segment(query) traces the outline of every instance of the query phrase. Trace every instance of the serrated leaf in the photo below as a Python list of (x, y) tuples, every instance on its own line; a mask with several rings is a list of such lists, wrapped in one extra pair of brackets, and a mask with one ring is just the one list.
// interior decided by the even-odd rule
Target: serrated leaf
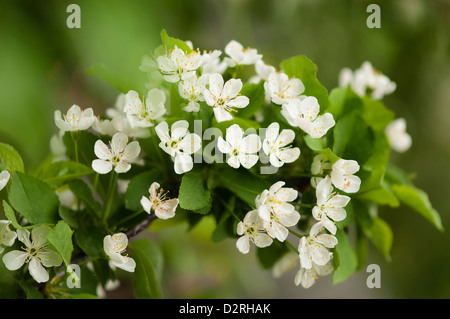
[(164, 28), (161, 32), (161, 38), (163, 45), (167, 48), (165, 49), (172, 50), (176, 46), (180, 49), (184, 51), (185, 53), (189, 53), (193, 50), (183, 41), (169, 36)]
[(201, 172), (190, 171), (190, 172), (183, 174), (182, 181), (180, 186), (179, 195), (179, 203), (181, 208), (194, 211), (203, 208), (207, 206), (210, 200), (211, 192), (207, 189), (206, 185), (205, 178)]
[(3, 201), (3, 207), (5, 215), (5, 216), (17, 230), (22, 228), (17, 221), (15, 213), (12, 207), (4, 200)]
[(72, 181), (68, 184), (70, 189), (78, 199), (85, 203), (88, 209), (89, 209), (98, 217), (100, 213), (102, 208), (101, 204), (94, 198), (90, 188), (89, 187), (85, 182), (79, 179), (77, 179)]
[(13, 175), (10, 190), (8, 196), (9, 202), (13, 208), (28, 220), (31, 224), (42, 224), (46, 223), (51, 224), (55, 224), (57, 220), (57, 209), (59, 204), (59, 200), (57, 196), (50, 186), (44, 182), (32, 176), (17, 172)]
[(53, 247), (61, 256), (66, 266), (70, 265), (71, 258), (73, 250), (72, 236), (73, 232), (69, 225), (63, 221), (59, 221), (56, 225), (47, 235), (47, 239)]
[(62, 161), (58, 162), (55, 162), (51, 164), (44, 169), (39, 176), (40, 179), (53, 186), (58, 187), (67, 182), (93, 173), (95, 172), (92, 169), (80, 163), (69, 161)]
[(15, 149), (15, 148), (8, 144), (2, 143), (0, 143), (0, 160), (3, 164), (9, 171), (12, 175), (15, 171), (24, 172), (24, 164), (22, 159), (20, 155)]
[(163, 262), (163, 256), (159, 247), (154, 243), (147, 239), (141, 238), (128, 245), (132, 251), (130, 255), (131, 258), (135, 259), (136, 263), (135, 276), (135, 282), (137, 298), (142, 299), (158, 299), (162, 297), (160, 280), (162, 276)]
[(369, 159), (373, 152), (374, 136), (373, 132), (358, 113), (353, 112), (341, 118), (336, 124), (334, 131), (334, 140), (333, 151), (339, 158), (356, 160), (361, 166)]
[(344, 281), (355, 272), (358, 263), (357, 258), (352, 247), (344, 230), (338, 229), (335, 235), (338, 241), (338, 243), (334, 249), (334, 258), (338, 260), (338, 265), (334, 264), (333, 285)]
[(364, 231), (366, 235), (382, 254), (387, 260), (390, 260), (390, 253), (392, 245), (393, 240), (393, 236), (392, 231), (389, 225), (383, 220), (375, 216), (372, 220), (373, 221), (370, 227), (365, 227)]
[(296, 56), (281, 62), (281, 69), (290, 77), (295, 77), (300, 79), (303, 83), (305, 87), (304, 95), (308, 96), (312, 96), (316, 97), (319, 103), (322, 112), (327, 109), (330, 103), (327, 90), (319, 81), (317, 78), (317, 66), (310, 60), (304, 55), (299, 55), (301, 56)]
[(396, 184), (391, 185), (392, 190), (395, 195), (401, 202), (410, 207), (421, 215), (427, 220), (433, 224), (438, 230), (443, 231), (443, 228), (441, 218), (438, 212), (433, 208), (428, 196), (424, 191), (413, 186)]

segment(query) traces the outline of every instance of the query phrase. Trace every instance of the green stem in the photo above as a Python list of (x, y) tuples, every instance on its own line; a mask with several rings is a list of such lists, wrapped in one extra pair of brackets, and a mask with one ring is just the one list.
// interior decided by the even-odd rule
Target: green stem
[(97, 173), (94, 180), (92, 193), (95, 195), (97, 189), (99, 178), (99, 174)]
[(287, 228), (289, 232), (299, 238), (305, 237), (292, 230), (288, 228)]
[(289, 241), (285, 241), (285, 242), (287, 245), (288, 246), (295, 252), (298, 254), (299, 254), (299, 250), (298, 252), (297, 248), (294, 247)]
[(75, 135), (80, 133), (76, 132), (69, 132), (71, 133), (71, 137), (73, 141), (74, 145), (75, 157), (76, 162), (79, 162), (78, 145), (78, 136)]
[(113, 201), (115, 196), (115, 192), (117, 187), (118, 174), (114, 171), (112, 171), (106, 199), (103, 214), (103, 222), (106, 226), (107, 225), (107, 221), (109, 217), (112, 204)]

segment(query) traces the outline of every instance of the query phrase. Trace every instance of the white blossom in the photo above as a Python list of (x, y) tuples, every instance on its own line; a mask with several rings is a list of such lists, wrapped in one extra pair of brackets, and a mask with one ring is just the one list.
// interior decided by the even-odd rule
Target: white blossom
[(342, 69), (339, 76), (339, 86), (342, 87), (350, 86), (354, 92), (363, 97), (369, 94), (371, 98), (378, 100), (382, 99), (385, 95), (393, 93), (396, 88), (396, 83), (391, 81), (388, 77), (374, 68), (370, 62), (366, 61), (361, 66), (361, 67), (353, 72), (348, 68)]
[(285, 73), (281, 73), (274, 71), (269, 74), (267, 81), (264, 84), (265, 91), (268, 96), (270, 96), (272, 102), (279, 105), (285, 104), (295, 99), (301, 99), (305, 98), (301, 95), (305, 89), (304, 85), (300, 79), (296, 78), (289, 79), (289, 78)]
[(244, 131), (238, 124), (234, 124), (226, 129), (226, 141), (220, 135), (217, 142), (217, 148), (224, 154), (228, 154), (227, 163), (232, 167), (238, 169), (241, 165), (248, 169), (254, 166), (257, 162), (259, 158), (257, 154), (261, 147), (261, 141), (258, 135), (254, 134), (250, 134), (244, 137)]
[(249, 98), (245, 96), (239, 95), (239, 93), (243, 86), (241, 79), (230, 79), (225, 84), (222, 75), (217, 73), (209, 75), (209, 88), (204, 90), (203, 95), (207, 104), (213, 108), (214, 114), (217, 122), (227, 121), (233, 119), (231, 112), (236, 112), (235, 108), (245, 108), (249, 103)]
[(135, 141), (128, 143), (128, 136), (125, 134), (120, 132), (113, 135), (109, 148), (101, 139), (97, 141), (94, 146), (94, 151), (98, 159), (93, 160), (92, 167), (98, 174), (108, 174), (114, 167), (115, 173), (125, 173), (131, 169), (131, 163), (133, 163), (139, 154), (141, 149), (140, 150), (139, 142)]
[(96, 121), (96, 117), (94, 116), (93, 109), (89, 108), (83, 111), (78, 105), (73, 105), (68, 111), (66, 115), (61, 116), (61, 111), (57, 110), (54, 113), (54, 120), (57, 127), (62, 131), (77, 131), (86, 130), (91, 127), (94, 122)]
[(269, 190), (265, 190), (255, 198), (255, 203), (259, 216), (264, 222), (264, 226), (271, 237), (277, 239), (282, 242), (287, 238), (289, 232), (287, 228), (296, 225), (300, 219), (300, 213), (296, 211), (294, 206), (290, 202), (294, 201), (298, 196), (298, 192), (292, 188), (284, 188), (285, 182), (279, 181), (271, 186)]
[(325, 135), (329, 129), (335, 125), (334, 119), (331, 113), (326, 113), (322, 115), (319, 115), (320, 107), (316, 97), (309, 96), (302, 100), (296, 99), (291, 100), (286, 104), (282, 105), (281, 115), (282, 114), (290, 125), (299, 127), (313, 138), (319, 138)]
[(20, 250), (14, 250), (7, 253), (3, 256), (3, 261), (7, 269), (12, 271), (21, 268), (25, 263), (29, 264), (28, 270), (32, 277), (39, 283), (47, 282), (49, 279), (49, 275), (44, 267), (51, 267), (60, 266), (62, 263), (62, 259), (59, 254), (49, 248), (49, 243), (47, 240), (47, 235), (51, 230), (50, 226), (42, 225), (37, 227), (33, 228), (30, 242), (30, 232), (25, 229), (18, 229), (17, 232), (18, 238), (25, 246)]
[(257, 49), (248, 48), (244, 48), (238, 41), (232, 40), (227, 44), (225, 48), (225, 52), (230, 58), (226, 57), (225, 60), (229, 67), (234, 67), (237, 65), (250, 65), (255, 63), (262, 58), (262, 55), (257, 53)]
[(327, 229), (330, 233), (335, 234), (336, 232), (336, 227), (333, 221), (343, 221), (346, 217), (346, 212), (344, 208), (350, 200), (350, 197), (336, 194), (332, 185), (330, 177), (327, 176), (319, 182), (316, 189), (317, 205), (313, 207), (312, 214), (315, 219), (320, 221), (313, 226), (314, 230), (310, 231), (315, 232), (319, 230), (323, 227)]
[(307, 269), (311, 269), (313, 264), (314, 263), (320, 266), (326, 265), (330, 260), (333, 254), (328, 249), (334, 248), (338, 243), (337, 239), (333, 235), (327, 234), (320, 234), (310, 231), (310, 234), (307, 236), (303, 236), (300, 240), (298, 248), (301, 267)]
[(0, 191), (5, 187), (8, 182), (10, 178), (10, 173), (6, 170), (5, 170), (0, 173)]
[(392, 149), (398, 152), (404, 152), (408, 150), (411, 146), (412, 142), (411, 136), (406, 132), (406, 120), (403, 118), (398, 118), (390, 123), (385, 129), (385, 133)]
[(133, 258), (126, 256), (121, 255), (126, 249), (128, 245), (128, 239), (125, 233), (117, 233), (112, 235), (108, 235), (104, 237), (103, 245), (105, 253), (109, 256), (111, 265), (118, 268), (122, 269), (128, 272), (134, 272), (136, 265), (136, 263)]
[(220, 57), (222, 53), (220, 50), (215, 50), (211, 52), (205, 52), (202, 54), (201, 61), (202, 75), (210, 74), (215, 73), (223, 74), (228, 67), (227, 63), (223, 60), (220, 60), (219, 56)]
[(164, 105), (166, 97), (163, 91), (155, 88), (148, 91), (147, 97), (144, 103), (140, 100), (139, 95), (136, 91), (131, 90), (126, 94), (125, 99), (124, 111), (126, 114), (130, 124), (132, 128), (139, 127), (149, 127), (153, 126), (155, 121), (161, 118), (166, 112)]
[(201, 149), (201, 137), (194, 133), (190, 133), (188, 129), (189, 127), (189, 123), (183, 119), (172, 124), (170, 131), (167, 122), (161, 122), (155, 129), (157, 134), (161, 141), (159, 145), (161, 149), (162, 149), (172, 157), (174, 161), (174, 169), (177, 174), (182, 174), (189, 171), (193, 168), (193, 159), (190, 155)]
[(331, 168), (331, 164), (328, 159), (324, 155), (320, 154), (318, 154), (314, 156), (311, 166), (311, 173), (314, 175), (322, 175), (324, 174), (324, 170), (330, 170)]
[(356, 160), (348, 160), (340, 159), (332, 165), (331, 178), (331, 182), (339, 189), (347, 193), (354, 193), (358, 192), (361, 184), (360, 178), (354, 174), (359, 171), (360, 167)]
[(208, 75), (203, 75), (199, 77), (195, 75), (188, 79), (179, 82), (179, 93), (182, 98), (189, 101), (188, 105), (184, 109), (184, 111), (189, 112), (197, 112), (200, 110), (200, 106), (199, 102), (205, 100), (203, 93), (206, 88), (206, 84), (208, 83)]
[(325, 276), (331, 274), (333, 271), (333, 265), (331, 261), (324, 265), (318, 265), (312, 262), (312, 267), (308, 269), (304, 268), (300, 268), (295, 277), (294, 281), (297, 286), (301, 284), (305, 288), (309, 288), (314, 285), (319, 276)]
[(167, 219), (171, 218), (175, 216), (175, 212), (179, 202), (178, 198), (169, 199), (165, 196), (168, 195), (160, 188), (160, 184), (154, 181), (149, 188), (149, 192), (150, 196), (148, 197), (143, 196), (140, 202), (145, 211), (149, 214), (154, 211), (156, 216), (161, 219)]
[(168, 56), (158, 56), (157, 61), (158, 67), (162, 74), (164, 78), (167, 82), (175, 83), (180, 80), (184, 80), (194, 75), (196, 70), (200, 67), (201, 63), (201, 54), (197, 51), (193, 51), (189, 54), (185, 54), (182, 50), (175, 46), (173, 50), (170, 51)]
[(9, 229), (11, 222), (7, 220), (0, 220), (0, 254), (2, 254), (4, 250), (3, 246), (7, 246), (9, 247), (13, 245), (17, 237), (17, 233)]
[(248, 82), (257, 84), (258, 83), (262, 80), (266, 81), (268, 80), (271, 73), (276, 71), (275, 67), (268, 65), (263, 62), (263, 60), (257, 60), (255, 63), (255, 69), (256, 75), (251, 77)]
[(276, 122), (274, 122), (266, 129), (265, 138), (262, 144), (262, 147), (265, 154), (269, 156), (269, 159), (272, 166), (276, 167), (280, 167), (284, 165), (284, 163), (291, 163), (298, 159), (300, 155), (300, 149), (297, 147), (292, 147), (291, 143), (295, 140), (295, 134), (293, 130), (283, 129), (280, 133), (280, 125)]
[(271, 245), (273, 241), (271, 237), (267, 234), (264, 228), (262, 220), (259, 217), (257, 209), (247, 213), (243, 221), (239, 222), (237, 226), (237, 234), (241, 237), (236, 241), (236, 246), (241, 253), (246, 254), (249, 252), (250, 246), (250, 242), (253, 242), (256, 246), (261, 248), (266, 247)]

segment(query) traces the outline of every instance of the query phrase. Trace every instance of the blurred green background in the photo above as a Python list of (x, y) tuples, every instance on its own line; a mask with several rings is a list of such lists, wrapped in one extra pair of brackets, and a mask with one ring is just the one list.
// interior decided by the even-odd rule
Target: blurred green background
[[(411, 172), (417, 172), (416, 185), (427, 192), (435, 208), (440, 212), (446, 232), (440, 233), (408, 208), (393, 209), (381, 208), (380, 215), (392, 226), (394, 237), (391, 262), (387, 262), (372, 248), (367, 262), (381, 265), (381, 289), (369, 289), (366, 285), (367, 274), (364, 269), (343, 283), (333, 286), (330, 276), (319, 280), (309, 291), (294, 285), (295, 269), (276, 281), (268, 271), (261, 270), (252, 251), (248, 256), (238, 253), (231, 239), (214, 245), (209, 239), (211, 222), (207, 220), (189, 233), (184, 225), (151, 234), (163, 247), (166, 261), (164, 288), (167, 298), (246, 298), (450, 298), (450, 234), (450, 181), (450, 92), (450, 2), (446, 0), (351, 1), (321, 0), (225, 0), (204, 1), (192, 0), (64, 1), (4, 1), (0, 2), (0, 141), (12, 144), (23, 155), (27, 170), (36, 167), (49, 153), (49, 138), (58, 131), (52, 118), (55, 109), (65, 110), (75, 103), (83, 108), (92, 107), (97, 114), (113, 104), (118, 93), (99, 80), (86, 75), (85, 70), (95, 64), (102, 64), (139, 82), (145, 82), (147, 76), (138, 69), (142, 56), (160, 44), (159, 33), (163, 27), (174, 37), (191, 41), (202, 50), (223, 49), (232, 38), (247, 46), (257, 48), (266, 63), (278, 66), (281, 60), (303, 53), (318, 65), (318, 79), (331, 91), (337, 84), (339, 71), (344, 67), (355, 69), (367, 60), (397, 83), (397, 92), (386, 97), (384, 102), (400, 117), (406, 118), (413, 141), (413, 147), (405, 154), (392, 154), (392, 161)], [(372, 2), (381, 6), (381, 29), (369, 29), (366, 25), (367, 7)], [(81, 29), (70, 29), (66, 26), (67, 6), (75, 2), (81, 7)], [(111, 298), (131, 297), (126, 280), (120, 289), (110, 293)]]

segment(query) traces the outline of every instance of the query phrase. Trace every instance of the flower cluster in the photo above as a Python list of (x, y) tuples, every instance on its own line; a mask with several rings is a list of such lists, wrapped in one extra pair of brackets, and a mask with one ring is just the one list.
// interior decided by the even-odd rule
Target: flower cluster
[[(359, 103), (355, 110), (331, 98), (315, 76), (316, 66), (304, 56), (291, 58), (278, 69), (264, 61), (262, 54), (233, 40), (222, 50), (206, 51), (194, 50), (192, 43), (171, 38), (162, 32), (163, 45), (155, 50), (153, 57), (144, 59), (140, 69), (151, 72), (148, 84), (123, 89), (105, 114), (95, 116), (93, 108), (82, 109), (74, 104), (64, 116), (58, 109), (54, 114), (54, 122), (59, 131), (51, 140), (52, 157), (33, 174), (26, 174), (21, 162), (11, 164), (8, 160), (18, 157), (13, 154), (1, 166), (0, 191), (8, 193), (3, 203), (6, 219), (0, 221), (0, 253), (7, 269), (13, 271), (25, 266), (36, 283), (48, 283), (43, 291), (50, 296), (67, 294), (61, 288), (62, 276), (70, 277), (72, 273), (60, 267), (72, 262), (89, 267), (98, 280), (98, 295), (119, 284), (114, 272), (117, 268), (146, 278), (136, 278), (137, 290), (146, 297), (155, 293), (161, 262), (153, 260), (159, 256), (154, 243), (143, 239), (129, 240), (155, 221), (168, 224), (167, 219), (192, 223), (208, 214), (216, 220), (215, 240), (232, 237), (239, 252), (249, 254), (253, 244), (258, 250), (271, 246), (267, 254), (279, 249), (270, 261), (274, 276), (278, 277), (288, 270), (297, 267), (294, 283), (309, 289), (318, 277), (328, 275), (339, 265), (333, 264), (335, 254), (346, 241), (346, 228), (353, 220), (352, 208), (371, 204), (397, 200), (389, 186), (407, 178), (394, 176), (392, 182), (380, 175), (386, 171), (385, 159), (390, 149), (402, 152), (411, 147), (411, 137), (406, 132), (406, 121), (401, 118), (394, 120), (389, 112), (370, 118), (376, 112), (385, 110), (376, 101), (393, 92), (397, 86), (367, 62), (355, 72), (344, 68), (336, 96), (343, 100), (348, 89)], [(40, 198), (42, 192), (42, 203), (22, 202), (24, 198)], [(374, 104), (376, 108), (364, 114), (364, 108)], [(98, 275), (99, 268), (109, 274)], [(291, 244), (298, 237), (298, 245)]]

